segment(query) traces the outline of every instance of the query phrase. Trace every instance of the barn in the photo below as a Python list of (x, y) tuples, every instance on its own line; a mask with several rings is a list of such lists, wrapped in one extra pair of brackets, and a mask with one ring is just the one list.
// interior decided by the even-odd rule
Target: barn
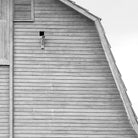
[(107, 39), (103, 28), (101, 24), (101, 19), (69, 0), (0, 0), (0, 138), (138, 138), (138, 127), (137, 118), (134, 112), (130, 101), (126, 92), (126, 88), (123, 82), (110, 48), (110, 45)]

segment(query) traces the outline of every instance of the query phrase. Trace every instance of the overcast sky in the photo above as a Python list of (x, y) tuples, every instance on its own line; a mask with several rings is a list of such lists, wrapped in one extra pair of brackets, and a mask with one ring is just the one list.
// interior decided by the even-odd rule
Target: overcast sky
[(102, 18), (102, 23), (109, 41), (112, 47), (112, 51), (116, 60), (119, 69), (121, 73), (126, 86), (128, 90), (127, 92), (132, 103), (135, 111), (138, 117), (138, 0), (74, 0), (76, 3), (82, 6), (87, 9), (92, 13), (101, 18)]

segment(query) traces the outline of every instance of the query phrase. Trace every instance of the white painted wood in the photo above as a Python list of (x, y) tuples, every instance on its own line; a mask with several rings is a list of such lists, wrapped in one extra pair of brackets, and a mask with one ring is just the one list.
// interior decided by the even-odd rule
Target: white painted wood
[[(89, 19), (94, 20), (100, 20), (92, 16), (86, 15), (86, 11), (85, 11), (72, 3), (65, 0), (64, 4), (56, 0), (35, 0), (34, 4), (35, 14), (35, 22), (26, 23), (22, 22), (14, 22), (14, 102), (14, 136), (23, 138), (56, 137), (73, 137), (78, 138), (90, 137), (123, 138), (121, 137), (130, 138), (136, 138), (137, 136), (130, 123), (124, 106), (108, 63), (102, 46), (101, 41), (93, 21), (91, 23)], [(47, 34), (46, 41), (46, 46), (44, 50), (41, 50), (40, 43), (39, 31), (43, 31)], [(56, 15), (51, 11), (56, 11)], [(67, 14), (63, 14), (65, 10)], [(110, 127), (106, 127), (108, 123)], [(120, 124), (120, 128), (116, 126)], [(118, 69), (117, 71), (120, 76)]]
[(10, 111), (9, 124), (10, 122), (9, 127), (9, 138), (14, 138), (14, 90), (13, 85), (14, 83), (13, 82), (14, 68), (13, 61), (14, 63), (13, 58), (13, 45), (14, 47), (13, 42), (13, 37), (14, 31), (13, 26), (14, 28), (13, 23), (14, 10), (13, 12), (14, 7), (13, 0), (9, 0), (9, 12), (10, 12), (9, 16), (10, 28), (9, 26), (10, 30), (9, 32), (10, 38), (10, 53), (9, 51), (10, 55), (10, 68), (9, 66), (10, 71), (8, 72), (10, 72), (9, 77), (9, 103)]

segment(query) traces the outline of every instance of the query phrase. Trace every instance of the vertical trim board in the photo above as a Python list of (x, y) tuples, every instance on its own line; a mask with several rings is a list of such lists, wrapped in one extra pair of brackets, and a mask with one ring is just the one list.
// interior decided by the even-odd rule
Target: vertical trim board
[(9, 31), (9, 26), (10, 22), (9, 17), (10, 19), (9, 14), (10, 14), (9, 9), (10, 8), (9, 5), (9, 0), (1, 0), (1, 6), (0, 11), (1, 9), (1, 15), (2, 15), (0, 19), (0, 37), (1, 35), (0, 42), (0, 65), (9, 65), (9, 54), (10, 42), (9, 38), (10, 40)]
[(9, 17), (9, 22), (10, 22), (9, 26), (10, 30), (9, 28), (10, 40), (9, 38), (10, 43), (9, 41), (10, 47), (10, 60), (9, 58), (10, 62), (10, 92), (9, 90), (10, 94), (10, 99), (9, 97), (10, 105), (10, 126), (9, 124), (10, 128), (10, 134), (9, 138), (14, 138), (14, 125), (13, 127), (14, 123), (14, 110), (13, 105), (14, 107), (13, 103), (14, 105), (14, 97), (13, 93), (14, 95), (13, 86), (13, 70), (14, 72), (13, 63), (13, 37), (14, 33), (13, 26), (13, 0), (9, 0), (9, 14), (10, 12)]

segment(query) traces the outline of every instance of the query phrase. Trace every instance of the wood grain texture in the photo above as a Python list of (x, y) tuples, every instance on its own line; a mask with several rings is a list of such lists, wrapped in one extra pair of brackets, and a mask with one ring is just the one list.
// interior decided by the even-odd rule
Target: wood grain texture
[[(118, 138), (137, 138), (136, 134), (129, 122), (126, 112), (111, 72), (101, 44), (99, 36), (94, 23), (87, 18), (56, 0), (34, 0), (35, 18), (35, 22), (15, 22), (14, 25), (14, 101), (14, 107), (15, 111), (14, 116), (14, 133), (15, 138), (38, 138), (42, 137), (49, 138)], [(41, 49), (39, 31), (45, 31), (46, 35), (46, 39), (45, 41), (46, 45), (44, 50)]]

